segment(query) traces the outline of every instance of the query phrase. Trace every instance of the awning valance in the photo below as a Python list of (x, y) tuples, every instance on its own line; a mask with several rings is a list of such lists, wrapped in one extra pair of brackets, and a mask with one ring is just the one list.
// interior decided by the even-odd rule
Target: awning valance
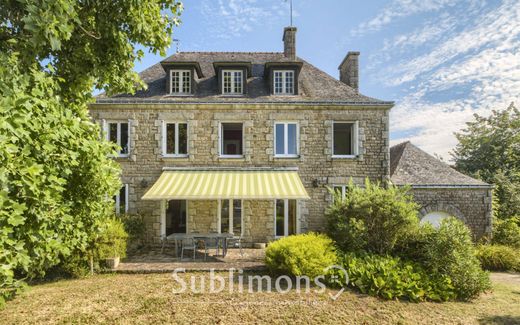
[(196, 200), (233, 199), (310, 199), (296, 171), (292, 170), (216, 170), (165, 170), (156, 182), (145, 194), (141, 199), (146, 200), (166, 200), (173, 199)]

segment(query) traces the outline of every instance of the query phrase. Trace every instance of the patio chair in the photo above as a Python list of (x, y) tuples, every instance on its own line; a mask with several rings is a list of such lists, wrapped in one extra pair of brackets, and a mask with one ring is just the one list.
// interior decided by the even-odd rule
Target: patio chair
[(227, 239), (227, 247), (225, 248), (232, 247), (238, 247), (239, 249), (240, 255), (242, 258), (243, 254), (243, 251), (242, 246), (243, 240), (242, 236), (234, 236)]
[(216, 254), (218, 257), (219, 251), (219, 238), (215, 238), (211, 237), (209, 238), (204, 238), (203, 243), (204, 241), (204, 247), (205, 253), (204, 260), (206, 260), (208, 253), (209, 250), (212, 249), (216, 249)]
[(182, 245), (181, 252), (181, 261), (182, 261), (185, 249), (186, 250), (192, 250), (193, 252), (193, 260), (195, 260), (197, 247), (196, 246), (196, 241), (192, 238), (183, 238), (181, 241), (181, 247)]

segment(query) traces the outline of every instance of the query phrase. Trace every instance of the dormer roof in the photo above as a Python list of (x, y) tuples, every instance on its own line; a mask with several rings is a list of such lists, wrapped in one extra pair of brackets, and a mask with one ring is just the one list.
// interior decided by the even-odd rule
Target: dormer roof
[[(229, 103), (282, 103), (359, 105), (392, 107), (394, 102), (383, 101), (362, 95), (344, 83), (322, 71), (306, 61), (298, 57), (294, 60), (289, 59), (281, 52), (181, 52), (173, 55), (141, 72), (140, 76), (149, 87), (145, 90), (138, 91), (134, 94), (122, 94), (109, 97), (102, 94), (97, 97), (97, 103)], [(166, 73), (163, 66), (181, 64), (184, 63), (192, 63), (200, 67), (200, 78), (193, 96), (180, 98), (169, 96), (166, 92)], [(215, 70), (215, 65), (230, 64), (243, 64), (244, 62), (250, 64), (251, 76), (248, 80), (246, 94), (238, 98), (226, 98), (220, 95)], [(302, 66), (298, 78), (298, 94), (294, 96), (279, 96), (271, 94), (265, 75), (266, 67), (286, 64)]]

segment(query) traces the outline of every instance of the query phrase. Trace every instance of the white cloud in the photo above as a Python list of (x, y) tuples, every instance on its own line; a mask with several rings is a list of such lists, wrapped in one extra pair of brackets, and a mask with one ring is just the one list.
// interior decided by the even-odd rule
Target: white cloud
[[(392, 144), (406, 140), (410, 140), (429, 152), (438, 154), (447, 159), (451, 158), (449, 153), (457, 143), (454, 132), (459, 131), (465, 127), (465, 123), (473, 119), (473, 114), (489, 115), (492, 109), (505, 109), (511, 101), (520, 102), (520, 3), (516, 1), (504, 1), (501, 5), (484, 15), (473, 16), (474, 23), (460, 31), (446, 35), (443, 39), (435, 43), (432, 51), (400, 63), (382, 73), (388, 76), (386, 80), (388, 86), (402, 87), (406, 83), (415, 85), (414, 91), (407, 91), (403, 99), (396, 105), (391, 114), (391, 128), (393, 135)], [(396, 46), (400, 46), (398, 42), (392, 42)], [(412, 41), (406, 46), (414, 46)], [(431, 36), (434, 41), (436, 36)]]
[(355, 29), (351, 31), (351, 36), (360, 36), (370, 32), (378, 31), (387, 25), (398, 19), (427, 12), (437, 11), (446, 7), (450, 7), (455, 5), (461, 0), (394, 0), (391, 4), (386, 7), (378, 14), (373, 18), (368, 21), (362, 23)]
[(241, 36), (245, 33), (250, 32), (262, 26), (268, 26), (281, 19), (288, 17), (289, 12), (287, 4), (280, 0), (256, 1), (258, 0), (203, 0), (201, 7), (201, 11), (208, 28), (207, 32), (212, 38), (221, 39), (227, 39)]

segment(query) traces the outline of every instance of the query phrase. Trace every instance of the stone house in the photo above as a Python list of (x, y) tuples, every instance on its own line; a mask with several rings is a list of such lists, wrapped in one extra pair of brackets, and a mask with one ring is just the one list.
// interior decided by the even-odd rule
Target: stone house
[(492, 200), (492, 186), (479, 180), (470, 177), (459, 172), (415, 146), (409, 142), (404, 142), (390, 148), (391, 163), (390, 167), (391, 183), (398, 186), (410, 186), (415, 200), (421, 207), (420, 212), (421, 221), (438, 225), (440, 220), (448, 216), (454, 216), (463, 221), (472, 231), (475, 238), (479, 238), (491, 232)]
[(121, 164), (123, 188), (115, 198), (117, 213), (138, 213), (145, 216), (148, 238), (155, 243), (173, 233), (198, 233), (221, 232), (243, 237), (246, 242), (265, 242), (295, 233), (324, 230), (324, 212), (332, 200), (328, 187), (343, 191), (351, 179), (361, 185), (366, 177), (373, 181), (386, 182), (390, 180), (389, 112), (394, 103), (363, 96), (358, 89), (358, 52), (349, 52), (339, 66), (339, 81), (296, 56), (296, 27), (286, 27), (283, 35), (284, 51), (279, 53), (251, 52), (179, 52), (144, 70), (140, 75), (149, 87), (132, 95), (124, 94), (108, 97), (101, 94), (90, 107), (91, 116), (102, 125), (107, 139), (120, 145), (121, 149), (115, 159)]

